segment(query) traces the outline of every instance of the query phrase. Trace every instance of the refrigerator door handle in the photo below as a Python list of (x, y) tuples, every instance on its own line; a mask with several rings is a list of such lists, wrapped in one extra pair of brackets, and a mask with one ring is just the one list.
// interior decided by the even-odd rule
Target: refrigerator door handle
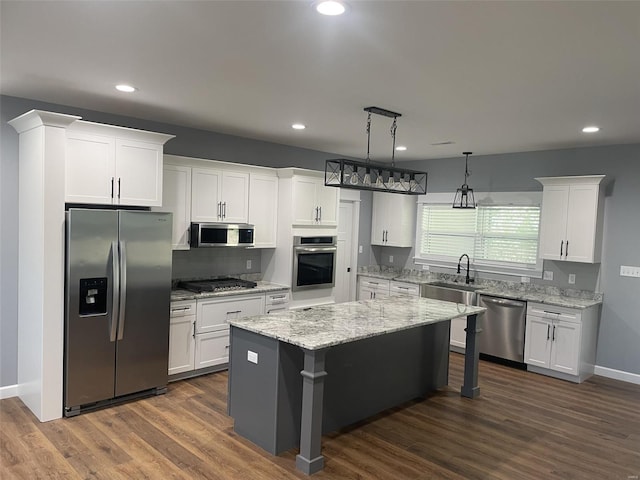
[(119, 279), (119, 292), (120, 290), (119, 301), (118, 329), (117, 340), (123, 340), (125, 319), (126, 301), (127, 279), (126, 242), (120, 240), (119, 245), (120, 252)]
[(120, 295), (119, 282), (119, 259), (118, 242), (113, 240), (111, 249), (112, 249), (112, 305), (111, 313), (109, 321), (109, 338), (110, 342), (115, 342), (116, 338), (116, 330), (119, 314), (119, 299)]

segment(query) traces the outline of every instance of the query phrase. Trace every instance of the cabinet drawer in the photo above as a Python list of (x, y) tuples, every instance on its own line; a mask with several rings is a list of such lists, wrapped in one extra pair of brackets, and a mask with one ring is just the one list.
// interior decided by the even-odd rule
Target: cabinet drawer
[(197, 312), (196, 333), (203, 333), (221, 330), (228, 330), (228, 321), (249, 316), (260, 315), (264, 312), (264, 295), (257, 296), (235, 297), (226, 299), (210, 300), (197, 300)]
[(360, 277), (360, 285), (365, 288), (376, 290), (387, 290), (388, 292), (389, 286), (389, 280), (373, 278), (365, 277)]
[(290, 299), (289, 298), (289, 291), (284, 291), (286, 292), (281, 292), (266, 294), (265, 299), (265, 306), (273, 305), (277, 305), (288, 304)]
[(229, 334), (227, 329), (223, 331), (219, 331), (196, 335), (195, 356), (195, 369), (204, 368), (227, 363), (229, 356)]
[(192, 300), (183, 301), (171, 302), (170, 311), (170, 317), (173, 318), (188, 316), (196, 314), (196, 301)]
[(420, 289), (419, 285), (415, 284), (400, 282), (392, 281), (390, 285), (390, 295), (393, 296), (401, 295), (420, 296)]

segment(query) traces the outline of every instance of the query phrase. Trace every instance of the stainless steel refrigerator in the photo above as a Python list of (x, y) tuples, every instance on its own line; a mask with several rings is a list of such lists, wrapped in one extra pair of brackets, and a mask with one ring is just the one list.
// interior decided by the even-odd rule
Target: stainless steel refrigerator
[(64, 365), (64, 416), (73, 416), (84, 411), (139, 396), (165, 392), (168, 376), (168, 351), (172, 253), (171, 248), (172, 214), (143, 211), (69, 209), (66, 218), (65, 340)]

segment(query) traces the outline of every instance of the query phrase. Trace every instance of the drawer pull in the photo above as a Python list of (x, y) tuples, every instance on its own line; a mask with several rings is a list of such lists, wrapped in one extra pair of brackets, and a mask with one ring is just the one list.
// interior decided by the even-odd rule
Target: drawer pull
[(235, 311), (225, 312), (228, 314), (226, 315), (241, 313), (241, 310), (237, 310), (239, 311)]

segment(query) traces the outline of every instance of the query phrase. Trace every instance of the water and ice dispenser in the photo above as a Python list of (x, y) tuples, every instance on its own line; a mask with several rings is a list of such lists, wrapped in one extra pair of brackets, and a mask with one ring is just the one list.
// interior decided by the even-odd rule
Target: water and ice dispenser
[(107, 311), (107, 277), (93, 278), (80, 279), (79, 290), (79, 315), (83, 316), (106, 315)]

